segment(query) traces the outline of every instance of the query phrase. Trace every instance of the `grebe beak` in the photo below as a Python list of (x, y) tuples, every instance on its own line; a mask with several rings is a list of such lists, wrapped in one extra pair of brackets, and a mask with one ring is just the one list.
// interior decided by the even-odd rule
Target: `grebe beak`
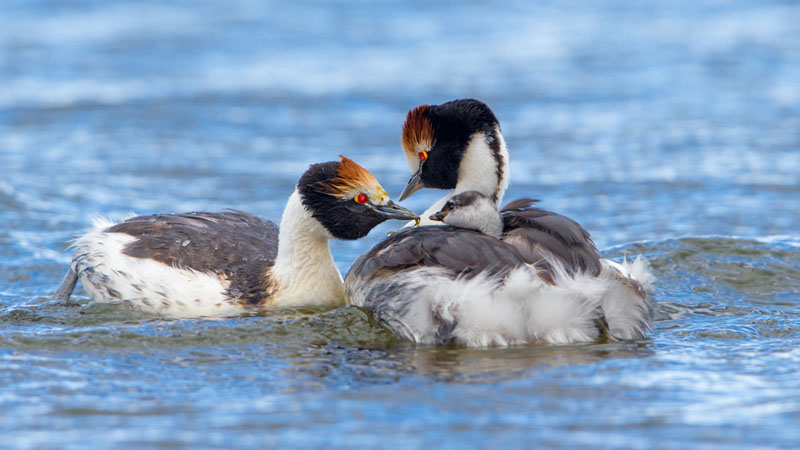
[(406, 186), (400, 195), (399, 202), (409, 197), (425, 186), (421, 180), (421, 164), (420, 169), (411, 177)]
[(390, 201), (385, 205), (380, 205), (368, 204), (374, 211), (388, 219), (409, 220), (415, 220), (419, 217), (411, 211), (398, 205), (391, 201)]
[(446, 216), (447, 216), (447, 212), (439, 211), (429, 216), (429, 220), (443, 222)]

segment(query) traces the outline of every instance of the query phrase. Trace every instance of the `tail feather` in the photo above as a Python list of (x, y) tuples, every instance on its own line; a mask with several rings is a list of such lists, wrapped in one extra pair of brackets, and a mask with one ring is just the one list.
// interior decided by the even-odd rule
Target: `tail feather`
[(77, 273), (75, 272), (73, 268), (70, 268), (56, 291), (51, 298), (54, 300), (61, 300), (68, 301), (77, 283), (78, 277)]

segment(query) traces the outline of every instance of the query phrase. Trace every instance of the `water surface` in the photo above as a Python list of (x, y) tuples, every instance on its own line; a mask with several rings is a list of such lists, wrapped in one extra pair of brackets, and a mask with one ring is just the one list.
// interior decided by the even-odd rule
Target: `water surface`
[[(675, 2), (653, 5), (630, 2), (439, 2), (284, 2), (8, 1), (0, 7), (0, 340), (0, 448), (331, 446), (463, 447), (672, 448), (794, 448), (800, 441), (800, 87), (800, 7), (783, 1)], [(282, 311), (216, 320), (164, 320), (112, 305), (91, 305), (80, 286), (73, 305), (48, 300), (69, 265), (68, 242), (98, 215), (120, 220), (129, 214), (237, 208), (277, 221), (298, 177), (309, 164), (348, 155), (370, 170), (395, 197), (410, 176), (399, 145), (400, 126), (409, 107), (464, 97), (486, 100), (500, 119), (512, 158), (512, 182), (507, 198), (530, 197), (583, 223), (609, 258), (644, 254), (653, 264), (658, 311), (652, 337), (636, 342), (481, 349), (415, 346), (395, 339), (356, 307), (329, 311)], [(398, 223), (387, 223), (362, 241), (332, 244), (341, 271)], [(420, 191), (404, 204), (420, 212), (442, 194)]]

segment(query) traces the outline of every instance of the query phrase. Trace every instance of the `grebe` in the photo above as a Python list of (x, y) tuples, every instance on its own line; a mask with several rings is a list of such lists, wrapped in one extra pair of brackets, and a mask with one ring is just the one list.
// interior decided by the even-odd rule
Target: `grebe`
[[(654, 305), (647, 293), (652, 279), (646, 260), (640, 258), (621, 264), (603, 259), (586, 230), (573, 220), (552, 212), (530, 207), (532, 200), (522, 198), (502, 208), (503, 230), (499, 241), (476, 240), (473, 233), (448, 227), (429, 228), (399, 233), (361, 257), (348, 272), (345, 283), (351, 303), (368, 306), (379, 319), (387, 323), (409, 312), (432, 323), (452, 325), (431, 308), (445, 300), (457, 305), (465, 302), (479, 309), (489, 304), (511, 304), (498, 301), (504, 295), (527, 295), (530, 300), (550, 295), (537, 304), (551, 303), (552, 313), (540, 308), (536, 319), (555, 328), (532, 337), (537, 341), (559, 343), (591, 340), (592, 333), (587, 325), (566, 326), (557, 316), (577, 304), (563, 298), (582, 298), (598, 307), (585, 315), (572, 310), (576, 319), (594, 315), (594, 323), (607, 323), (606, 332), (611, 338), (628, 339), (643, 337), (648, 331)], [(429, 215), (441, 210), (451, 198), (471, 189), (480, 193), (498, 208), (509, 182), (508, 153), (495, 115), (484, 103), (466, 98), (433, 106), (423, 105), (410, 110), (403, 128), (402, 145), (413, 175), (400, 197), (404, 199), (424, 187), (453, 190), (422, 214), (426, 224), (437, 224)], [(509, 341), (504, 336), (516, 336), (511, 342), (527, 342), (524, 332), (502, 334), (507, 322), (514, 324), (512, 312), (486, 314), (499, 319), (483, 333), (467, 334), (467, 338), (438, 333), (426, 327), (401, 330), (405, 325), (390, 326), (400, 335), (419, 342), (440, 342), (444, 336), (469, 345), (502, 344)], [(426, 269), (442, 280), (455, 277), (455, 281), (442, 281), (440, 288), (424, 288), (428, 300), (399, 302), (386, 300), (401, 291), (410, 292), (423, 287)], [(536, 268), (536, 272), (509, 269), (509, 258), (516, 258)], [(498, 286), (496, 272), (514, 274)], [(402, 281), (387, 282), (398, 271), (406, 275)], [(476, 295), (494, 299), (483, 304), (474, 299)], [(410, 276), (415, 266), (420, 272)], [(525, 279), (535, 272), (535, 279)], [(475, 290), (461, 288), (474, 285)], [(372, 298), (363, 297), (370, 291)]]
[[(404, 339), (426, 344), (458, 344), (472, 346), (510, 345), (536, 342), (558, 344), (593, 341), (601, 337), (627, 339), (643, 337), (647, 330), (650, 305), (644, 295), (645, 285), (614, 270), (602, 270), (599, 254), (588, 251), (593, 245), (579, 225), (567, 218), (529, 206), (532, 201), (525, 199), (514, 202), (500, 214), (491, 198), (475, 191), (467, 191), (451, 197), (440, 210), (428, 219), (445, 222), (446, 226), (424, 226), (403, 230), (385, 240), (357, 259), (345, 277), (346, 294), (352, 304), (369, 309), (376, 320)], [(531, 256), (501, 238), (521, 220), (532, 221), (551, 236), (529, 252), (537, 252), (539, 260), (530, 264)], [(649, 283), (643, 260), (637, 260), (621, 267)], [(617, 311), (619, 295), (632, 303), (623, 305), (633, 310)], [(569, 243), (577, 235), (587, 242), (577, 248)]]
[(350, 159), (342, 156), (341, 161), (312, 164), (299, 180), (286, 205), (279, 228), (271, 222), (243, 212), (160, 214), (137, 217), (115, 224), (102, 220), (95, 221), (93, 230), (78, 238), (73, 244), (75, 251), (70, 270), (55, 295), (55, 299), (68, 299), (79, 277), (91, 299), (96, 302), (126, 302), (146, 312), (173, 317), (223, 316), (261, 309), (310, 305), (336, 307), (345, 303), (342, 279), (330, 252), (329, 239), (353, 240), (365, 236), (372, 228), (388, 219), (415, 219), (416, 215), (392, 202), (373, 176)]

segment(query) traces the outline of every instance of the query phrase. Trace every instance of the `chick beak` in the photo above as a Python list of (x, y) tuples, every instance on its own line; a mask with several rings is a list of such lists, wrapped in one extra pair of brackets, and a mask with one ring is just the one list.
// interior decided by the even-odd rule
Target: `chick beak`
[(411, 211), (398, 205), (391, 201), (384, 205), (380, 205), (368, 204), (373, 210), (387, 219), (410, 220), (415, 220), (419, 217)]
[(447, 216), (447, 212), (440, 211), (435, 213), (430, 216), (429, 217), (430, 220), (435, 221), (443, 222), (446, 216)]
[(402, 201), (409, 197), (425, 186), (421, 179), (422, 166), (420, 164), (420, 167), (416, 173), (411, 177), (406, 186), (400, 195), (399, 200)]

